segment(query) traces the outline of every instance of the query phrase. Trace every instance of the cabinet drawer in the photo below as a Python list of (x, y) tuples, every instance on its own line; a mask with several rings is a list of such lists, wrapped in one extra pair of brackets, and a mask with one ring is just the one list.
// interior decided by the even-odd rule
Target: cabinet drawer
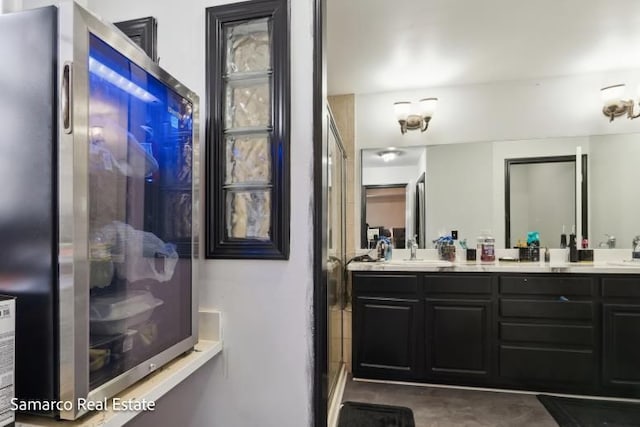
[(354, 294), (369, 294), (374, 295), (383, 294), (386, 296), (390, 296), (394, 294), (410, 294), (417, 297), (418, 287), (418, 277), (415, 275), (391, 274), (354, 274), (353, 277)]
[(468, 294), (491, 294), (492, 290), (491, 284), (493, 278), (489, 276), (473, 275), (425, 275), (425, 292), (428, 294), (457, 294), (461, 293)]
[(592, 295), (593, 287), (594, 282), (592, 278), (582, 277), (562, 277), (540, 276), (505, 276), (500, 278), (500, 292), (503, 294), (521, 294), (544, 295), (555, 295), (588, 296)]
[(640, 275), (635, 277), (623, 278), (602, 278), (602, 296), (605, 297), (640, 298)]
[(591, 350), (571, 350), (547, 348), (500, 346), (500, 375), (506, 378), (518, 380), (541, 381), (592, 384), (595, 376), (595, 368), (594, 355)]
[(593, 327), (589, 326), (567, 325), (539, 324), (532, 324), (505, 322), (501, 322), (500, 327), (500, 339), (506, 341), (516, 341), (555, 344), (592, 346), (594, 342), (594, 335)]
[(502, 299), (500, 302), (500, 314), (504, 317), (527, 318), (559, 319), (572, 320), (589, 320), (593, 318), (593, 311), (594, 309), (592, 301), (550, 301), (515, 299)]

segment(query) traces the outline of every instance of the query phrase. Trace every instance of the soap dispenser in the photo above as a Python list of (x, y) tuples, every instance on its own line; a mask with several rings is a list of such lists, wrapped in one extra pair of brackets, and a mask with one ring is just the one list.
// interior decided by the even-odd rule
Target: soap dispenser
[(632, 249), (633, 247), (632, 254), (632, 259), (640, 261), (640, 235), (638, 235), (634, 237), (632, 244)]

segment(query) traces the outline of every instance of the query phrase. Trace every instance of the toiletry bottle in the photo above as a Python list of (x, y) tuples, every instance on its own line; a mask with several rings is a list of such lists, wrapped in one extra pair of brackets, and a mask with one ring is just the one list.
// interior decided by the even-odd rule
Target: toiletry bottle
[(574, 234), (570, 234), (569, 239), (569, 261), (572, 262), (578, 262), (578, 252), (577, 248), (576, 235)]
[(392, 243), (386, 243), (385, 245), (384, 258), (386, 261), (390, 261), (392, 257), (392, 247), (393, 247)]
[(481, 262), (495, 262), (495, 240), (488, 231), (483, 231), (482, 235), (478, 237), (478, 253), (480, 254), (480, 258)]
[(564, 249), (565, 248), (567, 247), (567, 236), (565, 232), (565, 226), (563, 225), (562, 229), (562, 233), (560, 237), (560, 248)]

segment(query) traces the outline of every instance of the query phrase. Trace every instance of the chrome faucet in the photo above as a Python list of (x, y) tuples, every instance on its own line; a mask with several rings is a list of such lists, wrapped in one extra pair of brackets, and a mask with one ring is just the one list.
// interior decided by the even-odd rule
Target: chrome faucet
[(413, 236), (415, 237), (409, 239), (408, 244), (410, 251), (410, 260), (416, 260), (417, 254), (418, 245), (417, 242), (417, 235)]
[(611, 249), (615, 248), (616, 244), (616, 240), (615, 236), (607, 234), (604, 235), (608, 237), (606, 242), (601, 242), (598, 246), (601, 248), (607, 248)]

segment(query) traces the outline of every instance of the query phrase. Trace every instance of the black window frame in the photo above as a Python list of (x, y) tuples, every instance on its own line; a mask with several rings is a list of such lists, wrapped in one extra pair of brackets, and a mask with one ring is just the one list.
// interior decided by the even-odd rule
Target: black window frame
[(149, 17), (140, 18), (126, 21), (118, 22), (114, 24), (117, 28), (130, 38), (133, 42), (143, 49), (148, 56), (155, 62), (158, 63), (159, 59), (157, 56), (157, 20), (153, 17), (149, 16)]
[[(285, 260), (289, 258), (290, 184), (290, 59), (289, 0), (254, 0), (206, 8), (206, 104), (205, 155), (205, 259), (280, 259)], [(269, 134), (271, 149), (271, 175), (272, 179), (270, 215), (271, 219), (270, 240), (230, 239), (226, 237), (226, 207), (224, 185), (226, 156), (224, 122), (226, 46), (224, 35), (225, 25), (268, 17), (271, 21), (271, 60), (272, 64), (271, 115), (271, 127)]]

